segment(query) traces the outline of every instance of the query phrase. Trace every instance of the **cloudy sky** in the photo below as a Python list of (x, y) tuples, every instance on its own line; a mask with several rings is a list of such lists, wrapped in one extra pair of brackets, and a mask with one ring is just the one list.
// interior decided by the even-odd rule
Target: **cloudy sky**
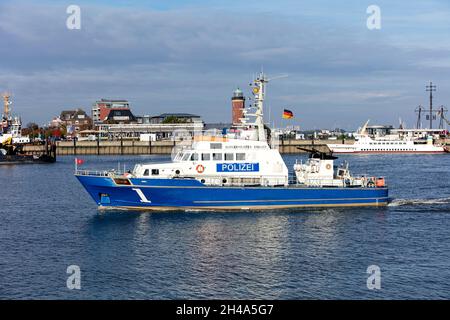
[[(24, 122), (35, 121), (43, 125), (62, 110), (80, 107), (89, 110), (93, 102), (100, 98), (124, 98), (130, 101), (135, 114), (158, 114), (164, 112), (184, 112), (200, 114), (207, 122), (230, 122), (230, 95), (237, 86), (248, 91), (248, 83), (261, 68), (271, 76), (288, 73), (288, 77), (269, 83), (267, 104), (272, 112), (265, 117), (279, 127), (283, 107), (292, 110), (296, 118), (288, 123), (298, 125), (305, 129), (338, 127), (351, 130), (370, 118), (372, 123), (397, 125), (399, 116), (411, 127), (415, 124), (415, 106), (428, 104), (425, 85), (431, 80), (437, 84), (436, 105), (450, 105), (450, 2), (446, 0), (373, 1), (355, 0), (338, 1), (264, 0), (198, 0), (156, 1), (120, 0), (112, 1), (0, 0), (0, 90), (13, 92), (15, 111), (21, 115)], [(66, 28), (67, 8), (71, 3), (81, 7), (81, 30), (70, 30)], [(366, 25), (368, 6), (373, 4), (381, 7), (381, 30), (369, 30)]]

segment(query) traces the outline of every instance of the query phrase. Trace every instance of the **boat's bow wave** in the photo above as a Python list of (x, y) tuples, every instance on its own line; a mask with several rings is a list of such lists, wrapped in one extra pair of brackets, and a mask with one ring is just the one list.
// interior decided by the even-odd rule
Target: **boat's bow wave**
[(446, 197), (444, 198), (440, 198), (418, 199), (395, 199), (387, 205), (392, 207), (401, 206), (410, 206), (431, 205), (437, 205), (450, 204), (450, 197)]

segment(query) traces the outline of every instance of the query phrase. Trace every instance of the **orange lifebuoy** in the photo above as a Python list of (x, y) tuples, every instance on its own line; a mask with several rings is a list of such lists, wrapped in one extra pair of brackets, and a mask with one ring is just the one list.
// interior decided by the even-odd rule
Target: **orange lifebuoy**
[(206, 168), (202, 165), (200, 164), (196, 166), (196, 171), (199, 173), (203, 173), (205, 169)]
[(327, 170), (331, 169), (331, 164), (327, 164), (326, 167)]
[(377, 178), (376, 183), (376, 187), (384, 187), (385, 185), (385, 179), (383, 178)]

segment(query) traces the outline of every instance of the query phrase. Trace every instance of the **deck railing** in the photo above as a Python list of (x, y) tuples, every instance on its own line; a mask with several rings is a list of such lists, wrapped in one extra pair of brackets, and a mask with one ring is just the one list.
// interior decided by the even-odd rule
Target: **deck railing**
[[(229, 186), (283, 186), (286, 184), (286, 180), (279, 176), (249, 176), (245, 177), (213, 176), (203, 175), (205, 176), (179, 177), (168, 177), (166, 178), (185, 179), (192, 179), (203, 180), (206, 185)], [(331, 187), (381, 187), (376, 184), (377, 178), (369, 177), (363, 180), (359, 177), (351, 179), (344, 179), (340, 180), (336, 179), (308, 179), (303, 183), (298, 183), (295, 174), (290, 174), (288, 178), (288, 186), (293, 187)], [(108, 171), (90, 170), (76, 170), (74, 175), (86, 176), (109, 177), (119, 177), (129, 174), (128, 172), (124, 172), (113, 170)], [(372, 178), (373, 184), (368, 183)], [(159, 178), (157, 177), (147, 177), (150, 178)]]
[[(92, 170), (75, 170), (75, 175), (88, 176), (110, 176), (112, 172), (103, 170), (102, 171)], [(118, 174), (122, 174), (117, 172), (116, 172)]]

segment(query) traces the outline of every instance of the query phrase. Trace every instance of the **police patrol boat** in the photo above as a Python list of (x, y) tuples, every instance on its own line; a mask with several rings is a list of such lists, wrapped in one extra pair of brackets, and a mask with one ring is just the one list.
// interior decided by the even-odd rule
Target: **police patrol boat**
[(219, 136), (196, 135), (190, 145), (178, 147), (171, 162), (138, 164), (130, 172), (75, 170), (75, 175), (93, 199), (100, 209), (193, 210), (233, 210), (343, 206), (382, 206), (388, 204), (388, 190), (383, 178), (352, 176), (346, 163), (338, 167), (334, 165), (335, 156), (310, 149), (310, 157), (304, 162), (298, 162), (294, 165), (292, 178), (277, 148), (268, 145), (263, 119), (263, 107), (266, 85), (269, 80), (262, 72), (253, 83), (254, 104), (244, 111), (243, 124), (232, 133)]

